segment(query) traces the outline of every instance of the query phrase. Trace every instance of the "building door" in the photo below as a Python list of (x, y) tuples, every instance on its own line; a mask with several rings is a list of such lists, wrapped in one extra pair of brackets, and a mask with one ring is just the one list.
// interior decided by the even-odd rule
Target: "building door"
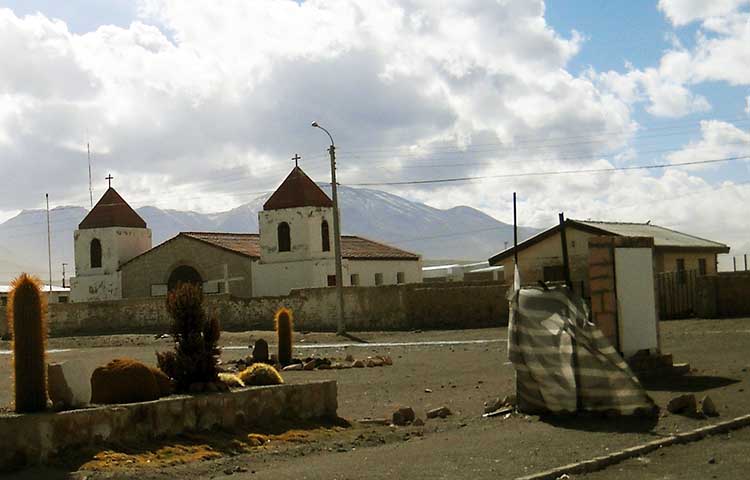
[(653, 253), (651, 248), (615, 248), (616, 291), (617, 301), (619, 349), (626, 357), (646, 349), (654, 352), (658, 350), (658, 343), (656, 305), (653, 266)]
[(181, 265), (174, 269), (170, 275), (168, 281), (168, 290), (171, 291), (175, 289), (179, 283), (188, 283), (195, 284), (202, 287), (203, 283), (203, 279), (196, 269), (187, 265)]

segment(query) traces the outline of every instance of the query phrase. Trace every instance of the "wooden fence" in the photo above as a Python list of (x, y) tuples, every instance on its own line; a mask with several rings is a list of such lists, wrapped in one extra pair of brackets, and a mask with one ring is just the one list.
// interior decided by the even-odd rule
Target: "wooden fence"
[(657, 299), (659, 311), (659, 315), (661, 319), (674, 319), (691, 317), (695, 315), (696, 295), (696, 281), (699, 275), (697, 270), (670, 272), (656, 274)]

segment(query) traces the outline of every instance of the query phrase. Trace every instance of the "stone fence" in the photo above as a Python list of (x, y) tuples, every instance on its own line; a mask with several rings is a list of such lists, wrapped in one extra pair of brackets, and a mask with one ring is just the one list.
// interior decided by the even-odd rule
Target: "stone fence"
[(104, 406), (60, 412), (48, 412), (32, 414), (0, 414), (0, 471), (18, 468), (25, 465), (43, 463), (53, 456), (62, 454), (65, 449), (93, 445), (101, 447), (108, 442), (125, 443), (176, 436), (184, 432), (266, 425), (282, 419), (304, 420), (319, 419), (335, 419), (337, 415), (337, 386), (335, 381), (316, 382), (249, 388), (232, 392), (196, 395), (176, 395), (149, 402)]
[(718, 318), (750, 316), (750, 272), (723, 272), (716, 275), (698, 277), (696, 284), (696, 297), (695, 314), (701, 318)]
[[(413, 284), (371, 287), (348, 287), (344, 289), (346, 326), (349, 331), (434, 329), (462, 329), (506, 325), (508, 318), (507, 286), (498, 282), (456, 282), (441, 284)], [(294, 312), (296, 329), (307, 331), (336, 331), (337, 316), (335, 288), (295, 289), (289, 296), (244, 299), (223, 295), (207, 295), (206, 309), (219, 318), (222, 330), (230, 331), (273, 330), (273, 314), (281, 306), (291, 307)], [(170, 320), (166, 311), (165, 298), (143, 298), (104, 302), (53, 304), (49, 305), (49, 324), (50, 336), (88, 335), (126, 333), (164, 333), (169, 331)], [(0, 315), (0, 334), (7, 335), (7, 323), (4, 310)]]

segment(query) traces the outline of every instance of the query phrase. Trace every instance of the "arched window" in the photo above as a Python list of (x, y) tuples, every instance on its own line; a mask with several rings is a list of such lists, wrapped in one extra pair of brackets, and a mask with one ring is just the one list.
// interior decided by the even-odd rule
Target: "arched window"
[(102, 265), (102, 248), (100, 240), (95, 238), (91, 241), (90, 248), (90, 264), (91, 268), (100, 268)]
[(286, 222), (283, 222), (278, 225), (277, 234), (278, 232), (278, 252), (288, 252), (291, 250), (290, 227)]
[(321, 227), (322, 247), (322, 251), (326, 252), (330, 251), (330, 244), (329, 227), (327, 221), (323, 220)]

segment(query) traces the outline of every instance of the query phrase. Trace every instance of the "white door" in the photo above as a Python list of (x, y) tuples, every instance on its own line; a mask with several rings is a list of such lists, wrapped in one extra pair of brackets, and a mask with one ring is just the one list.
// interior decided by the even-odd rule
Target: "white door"
[(618, 327), (620, 350), (627, 358), (640, 350), (648, 349), (654, 352), (658, 349), (657, 320), (655, 298), (652, 248), (615, 248), (616, 291), (618, 308)]

